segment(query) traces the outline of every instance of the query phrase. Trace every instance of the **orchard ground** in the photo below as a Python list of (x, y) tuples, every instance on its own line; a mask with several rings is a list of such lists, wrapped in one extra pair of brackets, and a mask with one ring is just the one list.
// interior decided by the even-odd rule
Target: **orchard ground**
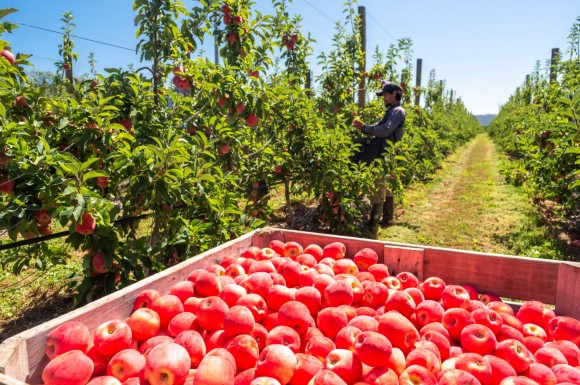
[[(395, 224), (379, 230), (379, 239), (412, 244), (419, 244), (503, 254), (580, 261), (580, 248), (571, 247), (566, 223), (535, 215), (531, 204), (523, 192), (505, 183), (499, 172), (503, 159), (486, 134), (480, 134), (447, 159), (430, 182), (407, 189), (401, 201), (397, 202)], [(0, 341), (71, 310), (74, 296), (66, 291), (66, 286), (82, 268), (81, 257), (73, 255), (68, 266), (60, 265), (46, 272), (35, 271), (16, 277), (9, 271), (0, 271)], [(317, 231), (315, 202), (305, 200), (296, 204), (294, 227), (300, 230)], [(286, 226), (282, 190), (279, 207), (272, 219), (272, 226)]]

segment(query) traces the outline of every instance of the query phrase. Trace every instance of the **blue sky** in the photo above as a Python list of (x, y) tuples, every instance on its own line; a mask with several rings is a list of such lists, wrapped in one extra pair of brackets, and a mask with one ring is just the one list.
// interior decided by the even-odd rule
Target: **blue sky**
[[(564, 53), (567, 49), (567, 37), (574, 22), (580, 15), (580, 0), (401, 0), (397, 2), (386, 0), (360, 0), (355, 6), (365, 6), (367, 15), (367, 49), (371, 53), (377, 45), (383, 53), (398, 39), (409, 36), (413, 42), (414, 57), (423, 59), (423, 85), (431, 70), (435, 70), (438, 79), (446, 81), (446, 86), (462, 99), (468, 109), (474, 114), (497, 113), (500, 107), (533, 70), (538, 60), (545, 62), (550, 56), (552, 48), (559, 48)], [(74, 68), (76, 73), (89, 73), (88, 57), (90, 52), (94, 52), (98, 70), (108, 67), (127, 67), (131, 62), (138, 68), (140, 59), (134, 52), (136, 42), (132, 0), (0, 0), (0, 8), (13, 7), (20, 11), (7, 17), (10, 21), (60, 32), (62, 13), (72, 11), (76, 26), (74, 34), (84, 38), (105, 42), (122, 48), (113, 47), (85, 40), (75, 39), (75, 49), (80, 57)], [(316, 41), (311, 61), (316, 75), (316, 55), (330, 49), (336, 21), (344, 20), (342, 0), (294, 0), (289, 6), (289, 12), (303, 16), (303, 27)], [(33, 55), (31, 61), (37, 69), (54, 71), (54, 61), (58, 60), (58, 45), (62, 41), (59, 34), (23, 25), (12, 33), (3, 35), (1, 39), (9, 41), (14, 51)], [(256, 10), (266, 13), (271, 9), (270, 0), (256, 0)], [(184, 0), (188, 8), (193, 5), (193, 0)], [(208, 53), (213, 54), (212, 47), (207, 47)]]

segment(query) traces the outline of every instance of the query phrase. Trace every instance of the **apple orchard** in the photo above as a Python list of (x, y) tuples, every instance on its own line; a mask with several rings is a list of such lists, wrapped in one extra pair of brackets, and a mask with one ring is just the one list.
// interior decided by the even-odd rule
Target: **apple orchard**
[(372, 248), (361, 248), (350, 258), (345, 258), (346, 245), (338, 240), (322, 246), (315, 244), (303, 245), (295, 241), (271, 240), (267, 247), (250, 246), (237, 255), (227, 254), (219, 263), (192, 269), (185, 280), (175, 281), (167, 292), (147, 288), (137, 292), (125, 319), (109, 319), (92, 330), (79, 321), (69, 320), (50, 331), (46, 337), (46, 354), (50, 360), (41, 373), (45, 385), (144, 385), (192, 384), (199, 385), (420, 385), (499, 385), (580, 384), (580, 320), (556, 314), (551, 307), (538, 301), (526, 301), (515, 309), (493, 293), (481, 293), (473, 286), (447, 283), (434, 275), (421, 281), (412, 273), (402, 271), (393, 277)]
[[(377, 50), (368, 71), (360, 72), (363, 60), (357, 16), (349, 3), (345, 9), (346, 20), (353, 30), (337, 27), (331, 51), (320, 56), (321, 73), (309, 83), (307, 59), (312, 53), (310, 37), (301, 35), (300, 17), (289, 17), (283, 1), (273, 1), (275, 13), (270, 16), (253, 11), (251, 1), (205, 1), (188, 11), (179, 1), (134, 1), (135, 19), (139, 41), (137, 48), (147, 66), (135, 71), (111, 69), (87, 78), (68, 80), (75, 61), (72, 15), (63, 16), (63, 44), (59, 46), (63, 62), (58, 63), (63, 80), (48, 89), (34, 85), (27, 76), (28, 56), (2, 39), (0, 65), (0, 120), (0, 227), (6, 240), (21, 243), (3, 252), (2, 266), (18, 274), (29, 268), (44, 270), (66, 261), (71, 252), (84, 255), (82, 278), (71, 285), (81, 305), (266, 224), (272, 213), (272, 196), (282, 196), (290, 228), (296, 220), (294, 203), (306, 201), (316, 209), (315, 220), (323, 231), (361, 236), (370, 206), (364, 198), (374, 192), (376, 176), (387, 174), (391, 191), (397, 196), (404, 186), (429, 176), (449, 153), (472, 137), (479, 128), (477, 121), (432, 73), (426, 87), (412, 88), (412, 46), (409, 39), (402, 39), (385, 53)], [(407, 118), (405, 140), (388, 150), (388, 161), (381, 159), (369, 165), (351, 163), (356, 133), (351, 124), (355, 115), (376, 122), (385, 111), (381, 101), (373, 100), (362, 110), (354, 98), (362, 79), (371, 94), (386, 80), (395, 80), (405, 87)], [(198, 45), (213, 35), (219, 40), (221, 62), (217, 64), (198, 54)], [(18, 26), (5, 22), (0, 26), (4, 36)], [(416, 92), (424, 98), (425, 107), (412, 104)], [(61, 236), (62, 242), (43, 242), (52, 236)], [(17, 10), (7, 9), (0, 14), (4, 17)]]
[[(368, 207), (364, 197), (373, 194), (376, 176), (389, 175), (389, 188), (397, 196), (405, 185), (428, 177), (453, 150), (473, 137), (481, 129), (476, 120), (432, 72), (425, 87), (412, 87), (412, 43), (402, 38), (385, 53), (375, 50), (372, 64), (365, 63), (352, 1), (345, 4), (345, 22), (337, 25), (331, 51), (318, 57), (322, 71), (312, 80), (306, 60), (312, 55), (311, 38), (301, 34), (300, 17), (290, 17), (283, 1), (273, 1), (274, 13), (267, 15), (254, 11), (250, 0), (201, 1), (191, 10), (175, 0), (136, 0), (133, 5), (143, 67), (138, 70), (108, 69), (89, 78), (69, 79), (75, 60), (72, 18), (66, 16), (59, 72), (63, 79), (48, 90), (34, 84), (26, 74), (28, 54), (0, 39), (0, 231), (19, 246), (3, 252), (0, 263), (19, 274), (29, 268), (44, 270), (66, 262), (72, 250), (83, 256), (83, 274), (72, 286), (79, 305), (131, 284), (268, 223), (274, 194), (281, 190), (290, 227), (295, 221), (294, 203), (307, 199), (315, 204), (321, 230), (338, 234), (361, 235)], [(42, 374), (44, 385), (150, 384), (244, 385), (531, 384), (579, 384), (580, 320), (555, 314), (549, 306), (530, 300), (515, 310), (496, 296), (431, 277), (421, 282), (409, 272), (393, 276), (369, 249), (360, 249), (353, 259), (345, 258), (345, 245), (338, 242), (324, 246), (272, 242), (269, 247), (249, 249), (205, 269), (197, 269), (166, 293), (146, 289), (137, 298), (129, 318), (109, 320), (93, 331), (78, 322), (68, 322), (50, 332), (45, 342), (49, 361)], [(405, 89), (406, 139), (389, 148), (385, 157), (369, 165), (351, 163), (357, 133), (350, 127), (354, 116), (377, 122), (385, 108), (377, 99), (360, 108), (356, 96), (362, 83), (371, 94), (384, 81), (397, 81)], [(217, 64), (200, 55), (199, 45), (216, 36), (222, 62)], [(0, 26), (2, 38), (17, 26), (5, 21)], [(61, 233), (65, 233), (61, 243), (43, 242)], [(0, 8), (0, 19), (17, 10)], [(416, 95), (423, 98), (422, 106), (414, 102)], [(147, 218), (148, 231), (138, 224)]]

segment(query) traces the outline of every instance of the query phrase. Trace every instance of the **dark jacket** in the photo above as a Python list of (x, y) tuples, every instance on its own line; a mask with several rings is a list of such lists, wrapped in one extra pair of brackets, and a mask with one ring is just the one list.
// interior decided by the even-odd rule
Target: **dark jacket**
[(365, 134), (381, 138), (385, 138), (393, 143), (399, 142), (403, 134), (406, 112), (404, 108), (398, 102), (397, 104), (390, 106), (381, 120), (376, 125), (365, 125), (362, 130)]

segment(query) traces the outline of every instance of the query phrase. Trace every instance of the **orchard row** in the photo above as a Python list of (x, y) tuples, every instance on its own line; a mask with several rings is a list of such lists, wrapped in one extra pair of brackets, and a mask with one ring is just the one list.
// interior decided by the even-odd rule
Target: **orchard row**
[[(149, 72), (111, 69), (86, 79), (56, 83), (47, 89), (36, 86), (26, 74), (27, 55), (8, 51), (9, 42), (1, 40), (0, 75), (0, 231), (14, 241), (67, 230), (64, 247), (44, 242), (4, 253), (0, 265), (17, 273), (28, 268), (46, 269), (63, 262), (72, 249), (85, 253), (83, 278), (75, 288), (79, 301), (91, 300), (263, 225), (273, 212), (272, 197), (282, 194), (290, 227), (294, 221), (293, 203), (304, 199), (317, 202), (317, 224), (321, 229), (341, 234), (360, 235), (368, 208), (365, 197), (373, 193), (377, 175), (389, 175), (390, 188), (397, 196), (402, 187), (430, 175), (449, 152), (474, 135), (479, 126), (458, 98), (453, 100), (433, 72), (427, 85), (419, 90), (411, 88), (411, 42), (406, 38), (393, 45), (386, 56), (378, 53), (369, 72), (359, 72), (361, 55), (358, 30), (337, 29), (332, 51), (320, 59), (323, 71), (308, 89), (306, 59), (311, 53), (311, 39), (302, 35), (299, 17), (290, 18), (282, 2), (275, 1), (272, 16), (255, 12), (250, 1), (210, 1), (187, 11), (180, 2), (172, 0), (160, 2), (135, 1), (140, 42), (138, 48), (152, 65)], [(367, 80), (368, 93), (372, 95), (384, 79), (399, 81), (405, 88), (405, 107), (408, 112), (404, 140), (389, 150), (385, 158), (370, 165), (351, 163), (357, 131), (350, 126), (355, 114), (368, 122), (379, 120), (385, 107), (374, 99), (361, 111), (355, 102), (356, 89), (362, 78)], [(223, 64), (215, 64), (196, 54), (196, 46), (215, 29)], [(150, 213), (151, 221), (145, 226), (133, 221), (114, 227), (115, 221)], [(421, 92), (426, 107), (411, 105), (415, 92)], [(17, 27), (7, 23), (0, 25), (0, 34)], [(355, 13), (346, 13), (352, 22), (344, 25), (358, 25)], [(98, 254), (103, 262), (96, 268), (90, 263)], [(25, 51), (26, 47), (11, 47), (12, 51)], [(63, 64), (73, 56), (70, 51)], [(75, 38), (65, 34), (71, 43)]]
[(186, 280), (176, 282), (166, 293), (147, 288), (137, 294), (126, 318), (106, 320), (93, 331), (78, 321), (65, 322), (48, 333), (46, 340), (46, 354), (50, 361), (41, 374), (45, 385), (190, 385), (419, 385), (503, 385), (578, 384), (580, 380), (580, 320), (556, 314), (550, 307), (538, 301), (526, 301), (516, 310), (492, 293), (478, 293), (474, 286), (448, 283), (435, 276), (420, 281), (413, 273), (403, 272), (391, 277), (387, 265), (379, 263), (376, 252), (368, 248), (359, 249), (352, 259), (345, 258), (346, 246), (339, 241), (322, 247), (314, 243), (304, 247), (298, 242), (271, 241), (267, 248), (250, 247), (238, 255), (227, 256), (220, 263), (191, 271)]

